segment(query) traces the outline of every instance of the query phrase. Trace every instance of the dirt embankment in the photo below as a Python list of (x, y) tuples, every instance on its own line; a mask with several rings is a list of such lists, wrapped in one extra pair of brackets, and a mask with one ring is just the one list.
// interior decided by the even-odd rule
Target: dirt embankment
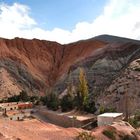
[(21, 121), (14, 121), (0, 120), (0, 131), (4, 138), (5, 137), (6, 137), (12, 140), (12, 138), (18, 138), (22, 140), (73, 140), (74, 136), (75, 138), (81, 130), (80, 129), (72, 128), (64, 128), (51, 124), (43, 122), (41, 122), (35, 119), (31, 120)]

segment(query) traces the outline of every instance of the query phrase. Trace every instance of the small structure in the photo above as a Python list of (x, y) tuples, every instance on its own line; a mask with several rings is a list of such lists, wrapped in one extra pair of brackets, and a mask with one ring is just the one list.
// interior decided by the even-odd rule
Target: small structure
[(18, 109), (29, 109), (33, 107), (32, 103), (28, 102), (23, 103), (25, 102), (22, 103), (22, 102), (18, 104)]
[(39, 110), (38, 110), (41, 115), (42, 115), (55, 124), (63, 127), (78, 127), (76, 128), (82, 127), (88, 124), (88, 123), (96, 121), (96, 116), (92, 114), (81, 114), (77, 112), (77, 114), (75, 111), (67, 112), (66, 113), (54, 111), (48, 110), (45, 108), (43, 110), (43, 108)]
[(0, 116), (1, 116), (5, 115), (3, 116), (7, 117), (8, 120), (23, 120), (25, 116), (26, 117), (30, 117), (31, 115), (32, 107), (32, 103), (28, 102), (12, 102), (10, 103), (4, 103), (0, 104)]
[(31, 113), (33, 109), (24, 109), (26, 110), (21, 110), (22, 113), (24, 113), (24, 117), (30, 117), (31, 115)]
[(10, 103), (4, 103), (0, 104), (0, 110), (10, 111), (11, 110), (25, 109), (29, 109), (32, 108), (32, 103), (28, 102), (12, 102)]
[(4, 103), (0, 104), (0, 109), (5, 111), (16, 110), (18, 109), (18, 103), (16, 102), (12, 102), (14, 103)]
[(5, 114), (7, 115), (7, 119), (10, 120), (15, 120), (13, 121), (19, 120), (17, 121), (22, 120), (24, 119), (24, 114), (22, 112), (16, 111), (9, 111)]
[(123, 116), (123, 113), (103, 113), (105, 114), (98, 115), (97, 118), (98, 126), (110, 125), (114, 122), (116, 122), (122, 120)]

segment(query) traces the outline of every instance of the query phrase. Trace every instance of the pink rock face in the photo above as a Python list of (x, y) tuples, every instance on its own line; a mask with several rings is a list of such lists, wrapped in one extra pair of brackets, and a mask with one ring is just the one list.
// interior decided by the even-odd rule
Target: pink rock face
[[(32, 39), (34, 40), (29, 40), (20, 38), (16, 38), (11, 40), (1, 38), (0, 41), (0, 60), (2, 64), (1, 63), (2, 68), (4, 62), (4, 67), (7, 71), (10, 75), (13, 71), (14, 75), (12, 75), (15, 80), (16, 81), (12, 80), (13, 83), (18, 85), (20, 90), (24, 89), (26, 83), (22, 83), (23, 79), (21, 79), (21, 83), (20, 84), (17, 82), (20, 78), (21, 73), (25, 73), (29, 72), (29, 78), (31, 74), (31, 76), (33, 80), (29, 83), (34, 83), (37, 88), (40, 92), (44, 92), (44, 88), (47, 86), (48, 87), (52, 87), (62, 75), (68, 72), (70, 66), (81, 60), (82, 60), (91, 55), (94, 51), (95, 50), (99, 48), (102, 48), (106, 43), (102, 41), (98, 41), (94, 40), (74, 43), (66, 45), (62, 45), (55, 42), (53, 42), (42, 40)], [(28, 89), (31, 85), (34, 89), (34, 85), (31, 84), (27, 87)], [(24, 78), (27, 78), (27, 76), (24, 74)], [(25, 68), (21, 68), (21, 64), (23, 67)], [(14, 67), (13, 69), (10, 67)], [(21, 72), (20, 74), (19, 71)]]
[[(102, 90), (105, 86), (109, 86), (110, 79), (115, 75), (126, 65), (135, 58), (139, 54), (137, 51), (139, 42), (121, 38), (114, 37), (114, 38), (107, 36), (98, 37), (87, 40), (84, 40), (69, 44), (63, 45), (56, 42), (34, 39), (31, 40), (19, 38), (11, 39), (12, 40), (0, 38), (0, 68), (4, 68), (7, 72), (10, 78), (9, 81), (14, 85), (18, 85), (15, 91), (16, 93), (26, 88), (29, 94), (37, 93), (39, 95), (43, 95), (48, 87), (60, 87), (60, 92), (64, 91), (65, 85), (64, 79), (66, 82), (67, 80), (68, 73), (70, 69), (73, 77), (77, 77), (78, 73), (75, 71), (80, 65), (86, 69), (87, 78), (91, 87), (91, 91), (93, 90), (94, 86), (99, 87), (99, 85), (104, 85), (98, 91)], [(5, 97), (8, 94), (13, 95), (14, 93), (10, 93), (11, 89), (9, 85), (8, 87), (9, 93), (5, 91)]]

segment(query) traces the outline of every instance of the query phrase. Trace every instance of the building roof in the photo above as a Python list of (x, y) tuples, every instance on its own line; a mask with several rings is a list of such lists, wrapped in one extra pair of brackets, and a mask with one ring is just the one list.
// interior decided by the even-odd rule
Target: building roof
[(21, 114), (21, 112), (17, 111), (13, 110), (15, 111), (11, 110), (13, 111), (8, 111), (5, 113), (9, 116), (12, 116), (17, 114)]
[(102, 117), (117, 117), (123, 115), (123, 113), (104, 113), (100, 115), (97, 116)]
[(17, 105), (19, 103), (17, 102), (11, 102), (7, 103), (1, 103), (0, 105), (1, 107), (10, 106)]
[(33, 103), (29, 102), (10, 102), (8, 103), (1, 103), (0, 106), (1, 107), (13, 106), (18, 105), (31, 105)]

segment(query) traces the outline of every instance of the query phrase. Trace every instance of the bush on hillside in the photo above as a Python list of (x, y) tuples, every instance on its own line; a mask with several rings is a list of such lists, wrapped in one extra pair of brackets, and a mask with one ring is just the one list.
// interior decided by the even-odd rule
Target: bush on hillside
[(19, 95), (19, 100), (21, 101), (25, 101), (25, 102), (30, 100), (30, 99), (26, 91), (22, 90)]
[(114, 131), (108, 130), (104, 130), (102, 133), (106, 136), (112, 140), (116, 140), (115, 139)]
[(40, 103), (41, 101), (42, 105), (47, 105), (47, 100), (48, 100), (47, 96), (41, 96), (40, 99)]
[(108, 112), (116, 112), (116, 108), (110, 107), (106, 108), (102, 106), (100, 106), (99, 111), (100, 114)]
[(47, 103), (46, 104), (48, 108), (54, 111), (58, 110), (60, 104), (59, 101), (58, 96), (54, 93), (50, 93), (47, 97)]
[(68, 94), (66, 95), (62, 98), (60, 105), (61, 105), (62, 112), (69, 111), (73, 109), (74, 107), (74, 100), (72, 96)]
[(8, 98), (6, 102), (19, 102), (20, 98), (19, 99), (19, 95), (15, 95), (13, 96)]
[(96, 110), (95, 102), (93, 101), (91, 102), (88, 100), (87, 104), (84, 105), (84, 111), (90, 113), (95, 113), (97, 109)]
[(29, 96), (28, 96), (26, 91), (22, 90), (19, 95), (15, 95), (11, 97), (8, 98), (6, 102), (14, 102), (25, 101), (29, 101), (30, 100)]
[(129, 123), (135, 128), (139, 128), (140, 126), (140, 111), (137, 111), (134, 115), (134, 117), (129, 119)]
[(79, 133), (79, 134), (76, 138), (75, 140), (95, 140), (95, 139), (94, 135), (93, 137), (91, 133), (84, 131), (86, 132), (83, 132)]
[(139, 140), (137, 138), (129, 135), (126, 135), (122, 137), (121, 140)]

